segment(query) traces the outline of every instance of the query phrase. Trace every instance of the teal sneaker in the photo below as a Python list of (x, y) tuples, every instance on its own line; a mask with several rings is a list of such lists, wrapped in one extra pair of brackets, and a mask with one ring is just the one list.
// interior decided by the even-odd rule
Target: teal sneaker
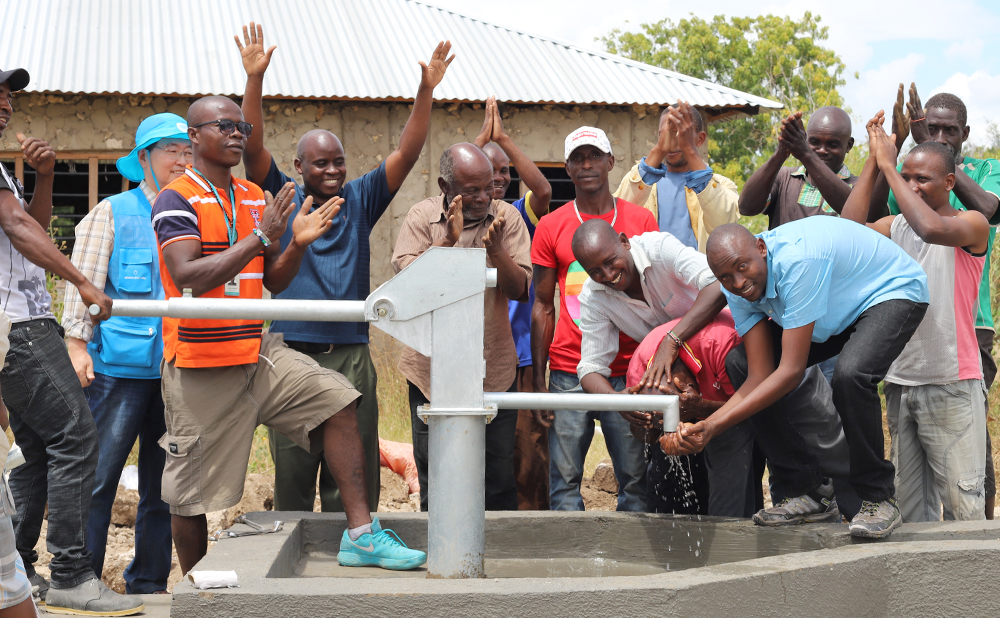
[(426, 553), (408, 548), (392, 530), (382, 530), (378, 518), (374, 518), (371, 525), (372, 533), (362, 535), (355, 541), (351, 542), (347, 529), (343, 534), (337, 560), (341, 566), (374, 566), (392, 570), (410, 570), (423, 565), (427, 559)]

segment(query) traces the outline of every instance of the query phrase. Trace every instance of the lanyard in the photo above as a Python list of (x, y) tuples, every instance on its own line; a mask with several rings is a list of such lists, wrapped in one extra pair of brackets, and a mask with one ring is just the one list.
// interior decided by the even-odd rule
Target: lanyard
[[(613, 219), (611, 223), (612, 228), (616, 222), (618, 213), (617, 208), (617, 198), (615, 198)], [(580, 215), (575, 199), (573, 202), (574, 206), (574, 210), (577, 217), (581, 225), (583, 222), (582, 216)]]
[(231, 221), (228, 213), (225, 208), (217, 190), (214, 184), (205, 177), (202, 173), (192, 166), (191, 169), (203, 180), (209, 185), (223, 213), (226, 222), (229, 244), (231, 248), (238, 240), (236, 226), (237, 209), (235, 203), (235, 199), (232, 181), (230, 182), (229, 193), (230, 201), (233, 212), (232, 220)]

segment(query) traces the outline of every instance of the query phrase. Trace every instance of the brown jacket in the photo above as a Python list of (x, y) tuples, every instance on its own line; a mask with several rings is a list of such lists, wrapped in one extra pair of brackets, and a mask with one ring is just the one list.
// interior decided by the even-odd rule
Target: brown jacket
[[(485, 391), (506, 392), (515, 380), (518, 359), (509, 321), (508, 299), (497, 286), (485, 290), (485, 317), (484, 354), (486, 362)], [(425, 200), (414, 205), (407, 214), (395, 246), (392, 261), (394, 272), (398, 273), (412, 262), (437, 241), (446, 238), (446, 207), (443, 194)], [(531, 277), (530, 238), (527, 228), (519, 212), (508, 203), (494, 199), (484, 220), (466, 223), (456, 247), (483, 248), (482, 238), (498, 215), (505, 219), (501, 242), (513, 259), (526, 272), (529, 286)], [(430, 400), (430, 359), (406, 346), (397, 365), (401, 373)], [(487, 255), (487, 267), (494, 267)]]

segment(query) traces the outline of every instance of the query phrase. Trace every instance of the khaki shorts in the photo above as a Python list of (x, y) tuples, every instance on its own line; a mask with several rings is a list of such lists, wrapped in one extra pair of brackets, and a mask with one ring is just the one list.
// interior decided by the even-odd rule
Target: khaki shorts
[(259, 363), (215, 368), (179, 368), (165, 361), (161, 366), (163, 395), (167, 433), (158, 442), (167, 453), (162, 482), (162, 499), (169, 504), (172, 515), (194, 516), (231, 507), (241, 501), (255, 427), (263, 424), (285, 435), (302, 448), (316, 454), (322, 450), (322, 434), (312, 431), (326, 420), (362, 396), (341, 374), (322, 367), (309, 357), (287, 347), (280, 334), (263, 334)]

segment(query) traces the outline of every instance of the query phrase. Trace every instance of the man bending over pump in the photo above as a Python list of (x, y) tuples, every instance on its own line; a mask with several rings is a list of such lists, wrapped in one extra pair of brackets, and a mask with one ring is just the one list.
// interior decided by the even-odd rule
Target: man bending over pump
[(756, 236), (735, 223), (718, 228), (710, 238), (707, 248), (708, 263), (722, 285), (739, 334), (745, 342), (727, 355), (727, 370), (737, 392), (718, 412), (693, 425), (682, 425), (663, 442), (665, 452), (676, 455), (700, 451), (718, 433), (747, 418), (752, 418), (755, 439), (760, 442), (771, 464), (784, 472), (788, 500), (753, 516), (758, 525), (779, 525), (823, 517), (833, 507), (833, 483), (824, 478), (816, 457), (789, 421), (787, 407), (772, 405), (801, 383), (805, 368), (840, 353), (832, 380), (833, 397), (850, 449), (850, 484), (863, 502), (859, 513), (851, 519), (851, 535), (884, 539), (901, 523), (895, 500), (894, 467), (885, 457), (878, 386), (920, 323), (929, 303), (926, 274), (910, 256), (884, 236), (846, 220), (830, 217), (813, 217), (786, 224)]

